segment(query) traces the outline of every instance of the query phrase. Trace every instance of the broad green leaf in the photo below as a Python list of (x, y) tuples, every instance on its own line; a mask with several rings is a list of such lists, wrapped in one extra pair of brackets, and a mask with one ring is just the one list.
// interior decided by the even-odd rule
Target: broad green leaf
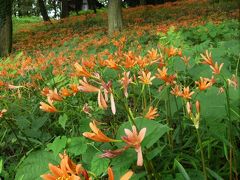
[(104, 172), (106, 172), (109, 164), (110, 160), (105, 158), (101, 158), (100, 159), (99, 154), (96, 154), (93, 158), (91, 162), (91, 171), (97, 176), (98, 176)]
[(87, 148), (87, 146), (85, 138), (81, 137), (72, 137), (70, 143), (67, 148), (67, 152), (74, 154), (76, 156), (80, 155), (86, 152)]
[(54, 156), (53, 153), (47, 152), (42, 150), (38, 150), (40, 151), (33, 152), (28, 155), (26, 159), (21, 163), (16, 172), (15, 180), (41, 180), (40, 175), (44, 174), (49, 173), (49, 171), (48, 164), (51, 163), (55, 165), (59, 164), (59, 159)]
[(67, 141), (67, 137), (65, 136), (61, 136), (63, 137), (57, 136), (59, 137), (55, 138), (53, 142), (48, 144), (47, 147), (48, 150), (52, 150), (55, 156), (56, 156), (65, 149)]
[(67, 114), (64, 114), (60, 116), (58, 120), (59, 123), (64, 130), (65, 128), (66, 122), (68, 121), (68, 117)]

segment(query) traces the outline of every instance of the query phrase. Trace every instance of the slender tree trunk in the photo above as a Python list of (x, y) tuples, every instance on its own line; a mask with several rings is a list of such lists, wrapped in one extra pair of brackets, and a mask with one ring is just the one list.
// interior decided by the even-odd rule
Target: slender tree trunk
[(44, 21), (50, 21), (50, 19), (47, 12), (45, 5), (43, 0), (38, 0), (38, 5), (42, 16)]
[(108, 5), (108, 32), (111, 37), (115, 31), (121, 31), (123, 26), (122, 17), (122, 11), (121, 2), (123, 1), (119, 0), (109, 0)]
[(68, 0), (62, 0), (62, 7), (61, 18), (65, 18), (69, 16), (69, 11), (68, 4)]
[(0, 0), (0, 57), (8, 55), (11, 51), (12, 45), (12, 0)]

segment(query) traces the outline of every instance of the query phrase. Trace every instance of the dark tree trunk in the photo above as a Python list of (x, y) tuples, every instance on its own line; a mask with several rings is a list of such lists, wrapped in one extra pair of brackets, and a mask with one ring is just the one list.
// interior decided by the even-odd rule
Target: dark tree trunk
[(61, 4), (62, 2), (62, 7), (61, 18), (65, 18), (69, 16), (68, 0), (62, 0)]
[(45, 5), (43, 0), (38, 0), (38, 5), (42, 16), (44, 21), (50, 21), (50, 19), (47, 12)]
[(0, 57), (8, 55), (11, 51), (12, 45), (12, 0), (0, 0)]
[(96, 0), (88, 0), (88, 3), (89, 9), (94, 10), (95, 15), (97, 13), (96, 8)]
[(115, 31), (121, 31), (122, 29), (123, 24), (122, 21), (122, 11), (121, 2), (123, 1), (119, 0), (109, 0), (108, 5), (108, 32), (111, 37)]

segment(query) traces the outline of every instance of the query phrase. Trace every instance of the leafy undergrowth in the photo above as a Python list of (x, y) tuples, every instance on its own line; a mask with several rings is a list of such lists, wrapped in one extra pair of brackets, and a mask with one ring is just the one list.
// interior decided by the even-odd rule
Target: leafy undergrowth
[[(28, 28), (17, 30), (14, 37), (14, 54), (0, 61), (0, 95), (1, 101), (0, 124), (1, 128), (0, 133), (0, 173), (4, 179), (40, 179), (40, 175), (49, 173), (48, 163), (59, 164), (58, 154), (61, 153), (61, 171), (73, 176), (80, 175), (87, 180), (87, 175), (93, 178), (104, 179), (111, 175), (112, 169), (116, 180), (128, 172), (126, 176), (134, 172), (132, 179), (202, 179), (206, 176), (210, 179), (228, 179), (230, 172), (234, 178), (238, 176), (240, 158), (239, 145), (239, 73), (239, 29), (237, 2), (209, 3), (205, 1), (182, 1), (157, 6), (143, 6), (124, 10), (125, 30), (121, 33), (116, 33), (112, 39), (107, 36), (107, 17), (104, 11), (95, 14), (86, 14), (48, 23), (34, 23)], [(66, 170), (67, 165), (73, 163), (68, 157), (81, 164), (82, 168), (73, 168)], [(90, 125), (95, 134), (88, 133)], [(134, 137), (130, 136), (133, 127)], [(51, 165), (51, 169), (57, 168)]]

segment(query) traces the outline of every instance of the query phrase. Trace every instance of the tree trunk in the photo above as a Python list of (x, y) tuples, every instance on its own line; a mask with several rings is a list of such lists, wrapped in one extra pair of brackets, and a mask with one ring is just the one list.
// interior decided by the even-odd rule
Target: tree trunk
[(68, 4), (68, 0), (62, 0), (62, 7), (61, 18), (65, 18), (69, 16), (69, 11)]
[(8, 55), (11, 51), (12, 45), (12, 0), (0, 0), (0, 57)]
[(146, 5), (146, 0), (140, 0), (140, 5)]
[(96, 8), (96, 0), (88, 0), (88, 3), (89, 9), (94, 10), (95, 15), (97, 13)]
[(44, 21), (50, 21), (50, 19), (47, 12), (45, 5), (43, 0), (38, 0), (38, 5), (42, 16)]
[(123, 24), (122, 21), (122, 13), (121, 2), (123, 1), (119, 0), (109, 0), (108, 5), (108, 33), (111, 37), (115, 31), (121, 31), (122, 29)]

